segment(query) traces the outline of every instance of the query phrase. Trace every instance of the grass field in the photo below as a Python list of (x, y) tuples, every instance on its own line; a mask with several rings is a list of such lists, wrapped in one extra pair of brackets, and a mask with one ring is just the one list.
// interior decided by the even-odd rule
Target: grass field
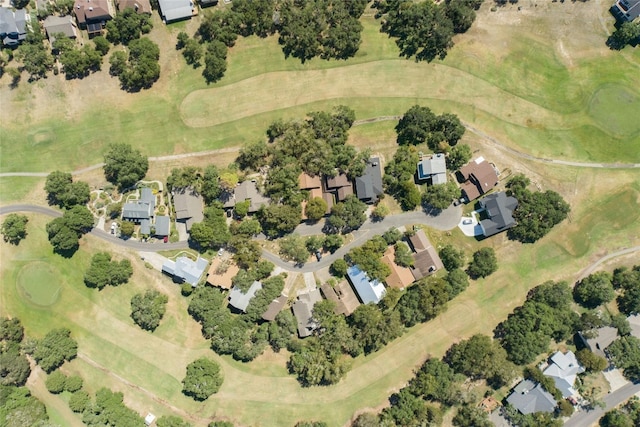
[[(107, 142), (128, 142), (153, 156), (241, 145), (262, 136), (269, 122), (344, 103), (355, 109), (359, 119), (400, 114), (417, 102), (438, 111), (449, 111), (506, 145), (536, 156), (594, 162), (640, 162), (640, 105), (640, 49), (612, 52), (603, 47), (606, 35), (600, 21), (607, 11), (595, 2), (541, 2), (538, 6), (506, 7), (493, 14), (486, 3), (469, 33), (456, 39), (456, 46), (444, 61), (426, 65), (398, 59), (394, 42), (378, 32), (378, 22), (364, 17), (363, 44), (357, 56), (349, 61), (310, 61), (306, 64), (284, 59), (275, 39), (242, 38), (230, 52), (227, 76), (216, 85), (206, 86), (199, 72), (186, 67), (173, 49), (163, 50), (161, 78), (151, 90), (132, 95), (119, 91), (115, 80), (101, 73), (76, 82), (53, 77), (33, 85), (22, 84), (13, 92), (0, 87), (0, 98), (16, 107), (3, 112), (0, 124), (0, 172), (75, 169), (98, 162)], [(29, 236), (18, 247), (0, 243), (0, 313), (21, 317), (30, 336), (40, 337), (53, 327), (69, 326), (79, 343), (80, 356), (63, 369), (82, 375), (90, 392), (104, 385), (124, 392), (126, 403), (142, 414), (176, 414), (201, 427), (214, 418), (230, 419), (242, 426), (293, 426), (297, 420), (324, 420), (331, 426), (343, 426), (357, 410), (382, 406), (391, 392), (400, 389), (427, 355), (441, 356), (452, 342), (479, 332), (487, 333), (524, 299), (527, 290), (548, 279), (573, 281), (580, 270), (606, 253), (640, 243), (640, 173), (636, 170), (610, 170), (564, 167), (533, 162), (511, 156), (476, 135), (467, 133), (465, 141), (504, 170), (526, 173), (536, 184), (559, 191), (573, 206), (570, 218), (533, 246), (506, 241), (504, 234), (480, 242), (463, 237), (459, 231), (429, 233), (436, 244), (454, 243), (469, 253), (486, 244), (496, 248), (500, 262), (498, 273), (476, 283), (450, 303), (448, 311), (435, 320), (416, 327), (378, 353), (356, 359), (348, 376), (336, 386), (304, 389), (285, 371), (286, 354), (266, 353), (247, 365), (213, 354), (186, 310), (187, 303), (171, 280), (145, 268), (138, 255), (107, 246), (87, 235), (71, 260), (54, 255), (46, 239), (45, 219), (30, 215)], [(226, 379), (219, 393), (204, 403), (196, 403), (179, 392), (186, 364), (205, 353), (220, 362)], [(102, 249), (132, 260), (135, 272), (130, 284), (99, 291), (87, 288), (81, 279), (93, 253)], [(153, 334), (140, 330), (130, 318), (130, 297), (150, 286), (170, 296), (166, 316)], [(396, 146), (393, 120), (354, 126), (349, 142), (391, 156)], [(42, 178), (0, 178), (1, 204), (32, 198), (43, 203)], [(195, 21), (165, 30), (159, 22), (151, 37), (171, 47), (179, 30), (194, 30)], [(37, 305), (19, 289), (26, 288), (41, 301), (52, 301), (51, 289), (40, 283), (48, 270), (60, 282), (57, 302)], [(64, 425), (60, 396), (40, 395), (54, 411), (56, 421)], [(151, 175), (160, 178), (174, 162), (152, 165)]]
[(59, 271), (52, 265), (47, 262), (41, 261), (32, 261), (24, 264), (19, 271), (16, 280), (16, 286), (18, 287), (20, 295), (24, 298), (37, 306), (46, 307), (54, 304), (60, 296), (61, 288), (59, 281), (64, 281), (64, 276), (61, 276)]

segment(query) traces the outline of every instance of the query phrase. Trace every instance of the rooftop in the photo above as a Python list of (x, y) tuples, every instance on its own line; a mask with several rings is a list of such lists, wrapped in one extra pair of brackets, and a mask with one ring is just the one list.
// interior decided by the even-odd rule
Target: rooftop
[(160, 215), (155, 217), (155, 235), (163, 237), (170, 235), (170, 226), (171, 222), (169, 216)]
[(229, 304), (235, 308), (244, 312), (245, 312), (249, 304), (250, 300), (254, 297), (256, 292), (262, 288), (262, 284), (258, 281), (254, 281), (250, 288), (248, 289), (246, 293), (243, 292), (238, 288), (234, 286), (231, 290), (229, 294)]
[(299, 295), (292, 307), (294, 315), (297, 321), (298, 335), (302, 338), (309, 337), (318, 326), (313, 319), (312, 311), (315, 304), (322, 300), (320, 292), (317, 288), (308, 293)]
[(158, 0), (160, 9), (164, 20), (168, 23), (174, 21), (191, 18), (193, 12), (194, 4), (189, 0)]
[(49, 39), (52, 44), (55, 40), (54, 34), (58, 34), (61, 33), (65, 35), (70, 38), (77, 38), (76, 26), (70, 16), (63, 16), (61, 17), (52, 15), (47, 17), (43, 22), (43, 26)]
[(513, 217), (513, 213), (518, 205), (517, 199), (511, 196), (507, 196), (506, 192), (499, 192), (488, 195), (480, 201), (480, 207), (486, 210), (488, 217), (480, 222), (481, 227), (485, 236), (490, 236), (506, 230), (516, 225), (516, 221)]
[(380, 159), (377, 157), (371, 157), (368, 161), (363, 175), (355, 179), (356, 193), (359, 199), (366, 202), (374, 203), (383, 192), (382, 176), (382, 172), (380, 164)]
[(394, 246), (389, 246), (381, 259), (382, 263), (386, 264), (391, 269), (391, 274), (385, 278), (385, 281), (388, 286), (403, 289), (411, 284), (415, 280), (410, 268), (400, 266), (395, 263), (395, 250)]
[(319, 176), (312, 176), (304, 172), (299, 175), (298, 179), (300, 188), (300, 189), (304, 190), (317, 188), (321, 188), (321, 180)]
[(280, 313), (288, 301), (288, 296), (281, 295), (273, 300), (269, 305), (266, 311), (262, 315), (262, 319), (267, 321), (271, 321), (275, 320), (276, 316)]
[(552, 395), (543, 389), (540, 385), (528, 380), (524, 380), (517, 385), (512, 393), (507, 398), (507, 402), (513, 406), (523, 414), (530, 414), (536, 412), (546, 412), (550, 413), (554, 411), (557, 404)]
[(176, 216), (176, 220), (186, 222), (187, 230), (189, 230), (194, 223), (202, 222), (204, 218), (203, 211), (203, 202), (201, 196), (197, 195), (193, 190), (185, 189), (178, 192), (175, 192), (173, 196), (173, 202)]
[(576, 395), (578, 393), (574, 388), (574, 384), (578, 374), (583, 373), (585, 370), (578, 362), (575, 355), (571, 350), (564, 354), (558, 350), (551, 358), (551, 364), (544, 370), (543, 374), (553, 378), (556, 386), (561, 393), (566, 398)]
[(371, 281), (366, 273), (356, 266), (350, 266), (347, 271), (347, 275), (363, 304), (373, 303), (377, 304), (382, 299), (386, 292), (384, 285), (377, 280)]
[(417, 175), (419, 180), (425, 180), (431, 178), (432, 180), (432, 184), (441, 184), (447, 182), (447, 176), (445, 155), (441, 153), (437, 153), (430, 157), (423, 158), (418, 162), (417, 169)]
[(334, 287), (326, 283), (320, 286), (320, 288), (325, 298), (332, 301), (336, 304), (335, 313), (349, 316), (360, 304), (354, 291), (347, 281), (345, 279)]
[(480, 156), (461, 168), (459, 172), (465, 182), (462, 186), (462, 190), (466, 197), (469, 201), (474, 200), (494, 187), (498, 184), (498, 178), (497, 173), (493, 166)]
[(199, 257), (194, 261), (187, 257), (178, 257), (175, 262), (170, 260), (165, 261), (162, 266), (162, 271), (171, 275), (176, 278), (195, 286), (198, 282), (204, 271), (208, 265), (208, 261), (206, 259)]

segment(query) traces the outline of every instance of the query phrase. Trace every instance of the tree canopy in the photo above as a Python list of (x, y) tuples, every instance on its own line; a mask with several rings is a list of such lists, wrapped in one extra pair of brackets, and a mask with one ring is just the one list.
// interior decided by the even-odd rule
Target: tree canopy
[(612, 281), (614, 286), (621, 291), (617, 298), (617, 303), (620, 311), (626, 315), (631, 315), (640, 313), (640, 265), (635, 265), (632, 270), (624, 267), (614, 270), (613, 279)]
[(38, 340), (33, 354), (34, 358), (44, 371), (51, 372), (59, 367), (66, 361), (73, 359), (77, 354), (77, 342), (71, 336), (71, 330), (64, 328), (55, 329), (46, 334), (43, 339)]
[(24, 215), (13, 213), (8, 215), (3, 222), (0, 231), (3, 236), (3, 241), (16, 245), (27, 236), (26, 226), (28, 222), (28, 218)]
[(122, 190), (127, 189), (133, 186), (140, 180), (144, 178), (148, 170), (148, 159), (141, 154), (140, 151), (133, 149), (130, 144), (120, 143), (114, 143), (109, 146), (104, 158), (105, 165), (104, 168), (105, 178), (110, 182), (117, 186)]
[(115, 286), (126, 283), (133, 273), (133, 269), (129, 260), (113, 261), (111, 255), (106, 252), (100, 252), (93, 255), (89, 268), (85, 271), (84, 282), (89, 287), (93, 287), (101, 289), (108, 285)]
[(614, 299), (615, 295), (614, 289), (612, 283), (612, 277), (610, 273), (606, 272), (596, 272), (579, 281), (575, 286), (573, 292), (575, 300), (580, 304), (588, 308), (594, 308), (604, 303), (610, 302)]
[(64, 212), (62, 217), (56, 218), (46, 225), (46, 229), (50, 243), (52, 244), (54, 251), (63, 254), (68, 254), (74, 252), (79, 246), (79, 238), (93, 228), (94, 218), (92, 213), (88, 210), (86, 206), (76, 205)]
[(131, 316), (135, 323), (143, 329), (153, 331), (158, 327), (166, 311), (166, 305), (168, 301), (168, 297), (158, 291), (149, 289), (143, 293), (139, 293), (133, 296), (131, 300)]
[(90, 198), (90, 190), (88, 184), (81, 181), (73, 182), (72, 174), (58, 171), (54, 171), (47, 176), (45, 184), (45, 190), (47, 193), (49, 204), (57, 205), (63, 208), (69, 208), (75, 205), (83, 205), (88, 203)]
[(197, 400), (205, 400), (213, 394), (218, 392), (223, 382), (222, 374), (220, 371), (220, 367), (215, 361), (203, 357), (192, 362), (187, 366), (186, 375), (182, 382), (183, 384), (183, 393)]
[[(456, 145), (458, 141), (464, 133), (465, 129), (457, 116), (453, 114), (445, 113), (439, 116), (435, 115), (429, 108), (424, 106), (414, 105), (402, 116), (395, 128), (397, 135), (397, 141), (399, 145), (417, 145), (425, 143), (430, 149), (435, 150), (440, 149)], [(428, 0), (422, 3), (429, 3)], [(441, 147), (442, 142), (445, 146)]]
[(132, 92), (136, 92), (142, 89), (150, 88), (159, 77), (160, 73), (159, 57), (160, 53), (159, 46), (146, 36), (138, 39), (133, 40), (129, 43), (127, 51), (117, 51), (112, 54), (110, 58), (110, 73), (119, 78), (122, 88), (127, 91)]
[(153, 26), (149, 15), (142, 13), (138, 13), (132, 8), (128, 7), (106, 23), (107, 36), (107, 40), (115, 44), (121, 43), (127, 45), (133, 40), (140, 38), (141, 34), (149, 33)]
[(497, 259), (493, 248), (486, 247), (478, 250), (473, 255), (473, 259), (468, 268), (469, 275), (473, 278), (483, 278), (488, 276), (497, 270), (498, 266)]
[(612, 361), (616, 367), (622, 369), (625, 377), (629, 380), (635, 382), (640, 381), (640, 340), (634, 336), (628, 335), (619, 338), (606, 348)]

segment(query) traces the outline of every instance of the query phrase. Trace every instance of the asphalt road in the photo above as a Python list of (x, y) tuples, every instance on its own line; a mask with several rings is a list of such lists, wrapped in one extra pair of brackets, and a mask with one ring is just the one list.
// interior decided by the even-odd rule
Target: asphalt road
[(640, 384), (634, 384), (630, 383), (607, 395), (603, 400), (607, 406), (603, 409), (598, 408), (588, 412), (582, 411), (576, 413), (563, 425), (566, 427), (587, 427), (596, 424), (600, 418), (604, 415), (604, 413), (612, 409), (619, 404), (625, 401), (640, 391)]

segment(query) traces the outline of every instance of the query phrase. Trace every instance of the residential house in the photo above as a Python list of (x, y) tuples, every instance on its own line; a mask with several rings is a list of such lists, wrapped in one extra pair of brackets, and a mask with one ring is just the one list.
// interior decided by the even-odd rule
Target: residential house
[(308, 293), (299, 295), (292, 307), (293, 313), (297, 321), (298, 334), (300, 338), (304, 338), (310, 336), (319, 325), (315, 321), (313, 318), (312, 312), (314, 305), (322, 300), (320, 292), (317, 288)]
[(347, 281), (343, 281), (333, 287), (327, 283), (323, 284), (320, 288), (325, 298), (334, 302), (336, 306), (334, 310), (335, 314), (342, 314), (348, 317), (360, 304), (354, 291)]
[[(327, 209), (325, 213), (329, 214), (333, 205), (333, 194), (323, 192), (322, 187), (322, 181), (319, 176), (312, 176), (302, 172), (298, 178), (300, 190), (308, 191), (309, 195), (308, 199), (310, 200), (314, 198), (323, 198), (327, 204)], [(306, 206), (308, 202), (306, 200), (301, 203), (302, 213), (302, 219), (306, 221)]]
[(596, 329), (595, 333), (595, 337), (591, 338), (587, 337), (581, 333), (579, 335), (586, 347), (596, 355), (607, 358), (605, 350), (611, 343), (616, 340), (618, 336), (618, 332), (617, 328), (607, 326)]
[(379, 196), (383, 194), (382, 173), (379, 157), (371, 157), (367, 162), (364, 173), (363, 175), (355, 179), (356, 194), (360, 200), (366, 203), (373, 203), (377, 202)]
[(172, 276), (174, 281), (180, 283), (186, 282), (190, 284), (195, 288), (208, 265), (208, 261), (206, 259), (199, 257), (194, 261), (187, 257), (182, 257), (178, 257), (175, 262), (170, 260), (165, 261), (162, 266), (162, 272)]
[(14, 12), (11, 8), (0, 7), (0, 38), (4, 46), (11, 47), (16, 46), (25, 39), (27, 34), (26, 27), (27, 14), (25, 9), (19, 9)]
[(203, 201), (201, 196), (191, 189), (181, 189), (183, 190), (173, 192), (173, 201), (176, 218), (177, 221), (185, 224), (187, 231), (190, 231), (192, 225), (203, 221), (204, 217), (203, 210)]
[(250, 288), (245, 292), (234, 286), (231, 290), (229, 294), (229, 304), (236, 309), (245, 313), (250, 301), (255, 295), (258, 290), (262, 289), (262, 285), (259, 281), (254, 281)]
[(326, 177), (325, 184), (326, 192), (334, 193), (338, 202), (342, 201), (349, 195), (353, 195), (353, 186), (347, 175), (343, 173), (339, 173), (334, 177)]
[(238, 203), (246, 201), (250, 202), (248, 213), (256, 213), (261, 207), (270, 203), (270, 199), (262, 195), (258, 190), (257, 183), (253, 180), (248, 180), (237, 185), (234, 189), (233, 196), (226, 200), (224, 204), (224, 208), (233, 208)]
[(262, 315), (262, 319), (268, 321), (274, 321), (277, 315), (280, 313), (287, 303), (288, 297), (284, 295), (280, 295), (280, 296), (273, 300), (268, 306), (266, 311)]
[(518, 384), (507, 398), (507, 402), (523, 414), (530, 414), (536, 412), (544, 412), (551, 413), (555, 410), (557, 403), (551, 394), (544, 390), (540, 385), (528, 380), (524, 380)]
[(142, 219), (140, 222), (140, 227), (139, 231), (141, 235), (146, 236), (150, 236), (151, 234), (151, 221), (148, 219)]
[(391, 274), (385, 278), (385, 281), (388, 286), (403, 289), (413, 283), (415, 279), (411, 269), (399, 265), (395, 263), (395, 250), (394, 246), (389, 246), (381, 259), (382, 263), (386, 264), (391, 269)]
[(384, 285), (377, 280), (370, 280), (367, 274), (357, 266), (350, 266), (347, 271), (347, 276), (354, 288), (360, 300), (364, 304), (373, 303), (378, 304), (385, 294), (386, 292)]
[(232, 279), (239, 272), (239, 268), (234, 262), (217, 257), (212, 262), (207, 274), (207, 284), (224, 289), (229, 289), (233, 286)]
[(86, 29), (90, 37), (96, 35), (100, 35), (105, 27), (107, 21), (113, 19), (114, 13), (108, 0), (76, 0), (73, 9), (78, 25), (80, 29)]
[(640, 15), (640, 0), (617, 0), (611, 8), (610, 10), (615, 17), (619, 22), (632, 22), (637, 19)]
[(152, 8), (149, 0), (116, 0), (118, 11), (121, 12), (128, 8), (135, 10), (139, 14), (152, 14)]
[(77, 38), (77, 28), (70, 15), (61, 17), (52, 15), (47, 17), (44, 21), (43, 24), (46, 34), (51, 44), (54, 44), (56, 34), (62, 34), (71, 39)]
[(413, 256), (414, 262), (413, 269), (412, 267), (411, 271), (416, 281), (424, 277), (432, 274), (444, 267), (440, 258), (437, 252), (430, 242), (423, 230), (421, 229), (408, 238), (410, 245), (414, 252)]
[(431, 180), (430, 181), (432, 185), (445, 184), (447, 181), (447, 175), (445, 155), (441, 153), (437, 153), (430, 157), (424, 157), (417, 163), (417, 177), (419, 181)]
[(499, 182), (497, 172), (493, 165), (488, 162), (482, 157), (478, 157), (477, 159), (473, 160), (459, 170), (459, 174), (463, 183), (461, 187), (462, 193), (468, 202), (476, 199), (496, 186)]
[(170, 236), (170, 227), (171, 221), (169, 216), (160, 215), (155, 217), (155, 231), (154, 235), (161, 237)]
[(512, 214), (518, 205), (518, 201), (515, 197), (509, 196), (504, 192), (497, 192), (489, 195), (480, 200), (479, 204), (481, 209), (485, 209), (487, 218), (480, 221), (480, 225), (482, 229), (484, 236), (488, 237), (513, 227), (517, 224)]
[(551, 362), (547, 368), (543, 371), (544, 375), (553, 378), (556, 387), (562, 394), (564, 398), (568, 398), (578, 394), (574, 387), (575, 382), (578, 374), (585, 372), (585, 370), (578, 362), (575, 355), (571, 350), (565, 353), (559, 351), (551, 356)]
[(195, 4), (190, 0), (158, 0), (160, 12), (163, 20), (166, 24), (182, 20), (189, 19), (195, 14)]
[[(149, 222), (144, 224), (150, 228), (150, 219), (153, 218), (155, 209), (156, 198), (151, 188), (141, 188), (139, 199), (135, 201), (125, 203), (123, 207), (122, 216), (123, 220), (127, 220), (136, 223), (140, 223), (142, 226), (142, 221), (147, 220)], [(149, 234), (149, 232), (141, 234)]]

